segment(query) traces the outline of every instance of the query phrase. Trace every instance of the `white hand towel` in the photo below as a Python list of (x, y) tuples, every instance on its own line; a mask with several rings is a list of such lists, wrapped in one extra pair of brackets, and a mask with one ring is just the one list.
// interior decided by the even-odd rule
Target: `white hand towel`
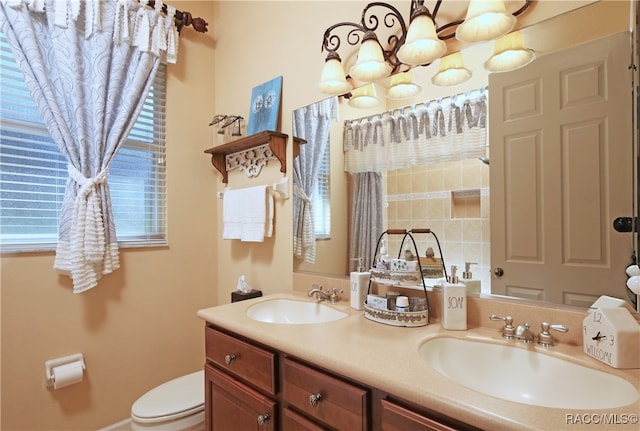
[(269, 192), (267, 185), (234, 190), (227, 189), (224, 194), (223, 209), (223, 239), (237, 239), (248, 242), (263, 242), (265, 236), (270, 237), (273, 231), (273, 198)]

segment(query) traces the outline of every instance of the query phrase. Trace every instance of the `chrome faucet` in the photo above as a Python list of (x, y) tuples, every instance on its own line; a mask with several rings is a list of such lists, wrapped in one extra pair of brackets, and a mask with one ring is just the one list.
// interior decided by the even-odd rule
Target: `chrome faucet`
[(331, 291), (325, 291), (322, 285), (317, 284), (313, 284), (312, 289), (307, 292), (308, 297), (315, 296), (316, 301), (321, 302), (319, 301), (330, 300), (331, 304), (335, 304), (340, 301), (340, 296), (343, 292), (343, 289), (333, 287)]
[[(513, 325), (513, 318), (509, 316), (502, 317), (492, 313), (489, 318), (494, 321), (504, 321), (505, 325), (502, 329), (502, 336), (506, 339), (510, 340), (515, 339), (523, 341), (525, 343), (533, 343), (535, 337), (531, 330), (528, 322), (522, 325), (515, 327)], [(554, 330), (560, 332), (567, 332), (568, 328), (566, 326), (559, 324), (550, 324), (546, 322), (541, 322), (541, 331), (538, 335), (538, 344), (544, 347), (550, 347), (554, 345), (553, 338), (549, 331)]]
[(523, 325), (519, 325), (516, 329), (515, 335), (517, 339), (522, 341), (526, 343), (533, 343), (535, 337), (534, 336), (533, 332), (531, 332), (529, 323), (528, 322)]

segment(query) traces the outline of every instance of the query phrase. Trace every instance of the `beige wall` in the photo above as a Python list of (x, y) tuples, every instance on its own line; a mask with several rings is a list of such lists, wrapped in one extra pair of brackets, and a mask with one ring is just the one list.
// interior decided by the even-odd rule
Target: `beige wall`
[[(252, 88), (279, 75), (283, 76), (281, 119), (281, 132), (291, 135), (291, 111), (327, 97), (319, 92), (316, 86), (324, 61), (320, 48), (324, 29), (336, 21), (336, 7), (337, 3), (298, 1), (275, 2), (271, 1), (236, 2), (215, 2), (216, 21), (214, 26), (215, 46), (215, 89), (216, 110), (220, 113), (238, 113), (248, 118), (248, 109)], [(275, 236), (260, 244), (247, 245), (234, 241), (218, 241), (219, 268), (226, 268), (218, 274), (218, 300), (227, 302), (231, 291), (235, 289), (238, 276), (244, 274), (249, 284), (267, 294), (291, 289), (293, 265), (292, 256), (292, 199), (276, 202)], [(229, 188), (272, 183), (282, 177), (278, 162), (271, 162), (257, 179), (250, 179), (234, 170), (229, 176)], [(346, 17), (359, 17), (363, 2), (340, 2), (340, 14)], [(287, 176), (292, 173), (291, 149), (288, 145)], [(222, 201), (217, 208), (218, 230), (222, 225)], [(224, 186), (216, 175), (217, 190), (222, 191)], [(344, 225), (336, 227), (346, 234)], [(346, 218), (345, 208), (339, 208)], [(347, 201), (344, 193), (340, 199)], [(341, 217), (335, 218), (340, 224)]]
[[(1, 257), (1, 428), (5, 430), (93, 430), (127, 417), (132, 402), (146, 390), (166, 380), (203, 366), (203, 323), (194, 316), (197, 309), (228, 301), (239, 274), (245, 274), (249, 284), (268, 293), (292, 289), (291, 226), (291, 200), (276, 202), (275, 237), (257, 245), (220, 240), (222, 201), (215, 199), (215, 193), (224, 189), (219, 175), (202, 151), (213, 145), (215, 138), (207, 124), (215, 112), (247, 115), (252, 87), (280, 75), (284, 77), (281, 132), (291, 133), (291, 110), (324, 98), (315, 87), (324, 61), (320, 49), (323, 30), (337, 21), (358, 19), (364, 2), (246, 2), (172, 1), (173, 5), (209, 20), (209, 33), (201, 36), (186, 28), (182, 34), (178, 65), (168, 67), (168, 192), (169, 248), (121, 250), (122, 269), (104, 278), (98, 287), (80, 295), (72, 294), (69, 280), (53, 272), (53, 253), (33, 253)], [(77, 352), (85, 353), (87, 368), (85, 382), (56, 391), (47, 390), (44, 381), (44, 361)], [(229, 187), (271, 183), (282, 177), (277, 162), (272, 162), (258, 179), (250, 180), (235, 172), (229, 174)], [(394, 2), (404, 13), (408, 2)], [(292, 167), (290, 156), (287, 162), (288, 176)]]

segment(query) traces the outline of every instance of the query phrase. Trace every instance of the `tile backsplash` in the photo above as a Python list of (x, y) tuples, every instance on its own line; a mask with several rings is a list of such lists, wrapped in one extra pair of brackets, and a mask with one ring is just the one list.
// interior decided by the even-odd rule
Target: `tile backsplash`
[[(461, 277), (465, 262), (474, 262), (478, 264), (471, 267), (474, 277), (482, 280), (482, 286), (488, 290), (490, 285), (490, 242), (489, 167), (476, 158), (457, 162), (444, 162), (427, 166), (420, 166), (385, 172), (386, 197), (386, 228), (429, 228), (438, 236), (448, 272), (452, 264), (458, 266), (458, 272)], [(434, 236), (420, 234), (415, 236), (419, 256), (424, 256), (428, 247), (432, 247), (436, 256), (440, 256)], [(395, 257), (400, 250), (401, 237), (388, 237), (388, 250), (391, 257)]]

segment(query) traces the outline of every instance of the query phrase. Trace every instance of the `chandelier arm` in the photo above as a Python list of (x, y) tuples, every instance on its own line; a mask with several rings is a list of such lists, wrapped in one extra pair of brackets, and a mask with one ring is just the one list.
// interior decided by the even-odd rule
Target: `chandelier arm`
[(435, 5), (433, 10), (432, 17), (435, 23), (436, 16), (442, 3), (442, 0), (438, 0)]
[[(399, 10), (393, 6), (383, 2), (373, 2), (368, 4), (363, 10), (361, 18), (361, 26), (370, 31), (375, 32), (380, 24), (380, 17), (370, 10), (376, 7), (384, 8), (389, 10), (384, 15), (382, 22), (386, 28), (391, 29), (397, 25), (400, 27), (400, 35), (394, 34), (390, 35), (387, 40), (387, 49), (381, 46), (383, 53), (383, 57), (392, 67), (392, 73), (396, 72), (403, 65), (397, 58), (396, 53), (405, 40), (407, 32), (407, 25)], [(410, 15), (413, 11), (416, 0), (412, 0)], [(417, 0), (418, 5), (423, 1)]]
[(369, 17), (370, 26), (367, 25), (367, 14), (370, 9), (374, 7), (380, 7), (389, 9), (391, 12), (386, 13), (383, 21), (386, 27), (390, 29), (398, 22), (401, 28), (402, 35), (406, 35), (407, 29), (406, 23), (398, 9), (393, 6), (383, 2), (371, 2), (363, 10), (361, 20), (361, 25), (368, 30), (375, 31), (378, 27), (379, 23), (379, 19), (376, 14), (371, 14)]
[(340, 36), (335, 34), (330, 33), (337, 28), (342, 27), (353, 27), (347, 34), (346, 40), (350, 45), (354, 46), (360, 43), (362, 36), (357, 32), (362, 32), (363, 35), (367, 30), (366, 28), (359, 24), (351, 22), (340, 22), (329, 27), (325, 31), (321, 48), (321, 52), (325, 50), (330, 53), (335, 52), (340, 48), (341, 40)]
[(530, 7), (533, 0), (525, 0), (525, 4), (519, 9), (513, 13), (514, 16), (518, 16), (524, 12)]
[(437, 28), (436, 31), (436, 35), (437, 33), (439, 39), (444, 40), (450, 39), (454, 37), (455, 37), (456, 32), (454, 30), (452, 33), (444, 35), (440, 35), (441, 32), (449, 28), (458, 26), (464, 22), (464, 20), (458, 20), (449, 23)]
[(400, 47), (404, 42), (405, 38), (405, 34), (400, 37), (396, 35), (390, 35), (387, 41), (389, 47), (388, 51), (383, 49), (383, 57), (389, 64), (393, 66), (392, 73), (396, 71), (403, 63), (397, 58), (396, 54)]

